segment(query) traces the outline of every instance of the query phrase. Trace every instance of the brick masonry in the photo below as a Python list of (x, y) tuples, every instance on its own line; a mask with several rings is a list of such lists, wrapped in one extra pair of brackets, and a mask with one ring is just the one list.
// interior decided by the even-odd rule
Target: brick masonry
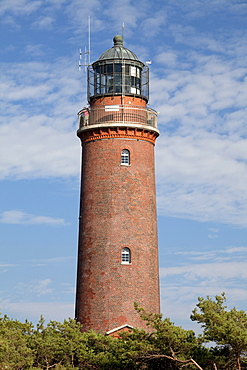
[(91, 101), (90, 104), (91, 107), (96, 106), (106, 105), (123, 104), (137, 105), (141, 106), (146, 107), (146, 101), (142, 98), (132, 95), (123, 97), (120, 95), (118, 96), (108, 96), (100, 97)]
[[(76, 304), (76, 317), (83, 325), (84, 330), (93, 329), (100, 332), (106, 332), (116, 327), (127, 324), (132, 326), (145, 327), (144, 323), (134, 309), (134, 301), (150, 312), (160, 313), (159, 290), (158, 259), (155, 182), (154, 163), (154, 137), (152, 141), (133, 135), (123, 135), (119, 137), (112, 137), (109, 133), (103, 138), (96, 134), (95, 141), (92, 136), (87, 142), (82, 133), (82, 169), (80, 210), (78, 265)], [(131, 251), (131, 264), (121, 264), (121, 252), (124, 247), (128, 247)], [(128, 149), (130, 153), (130, 166), (121, 165), (121, 153), (122, 149)]]

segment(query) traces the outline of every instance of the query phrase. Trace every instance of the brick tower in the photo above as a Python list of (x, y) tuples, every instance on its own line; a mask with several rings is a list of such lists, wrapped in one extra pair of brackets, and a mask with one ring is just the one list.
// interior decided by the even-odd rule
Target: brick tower
[(76, 319), (83, 324), (83, 330), (93, 329), (99, 332), (112, 333), (126, 327), (146, 327), (134, 309), (135, 301), (148, 312), (160, 313), (159, 290), (158, 259), (154, 158), (155, 141), (159, 134), (157, 127), (157, 112), (147, 107), (149, 82), (148, 75), (148, 66), (143, 64), (134, 53), (123, 47), (123, 38), (115, 35), (113, 47), (102, 54), (99, 59), (88, 68), (88, 97), (89, 107), (79, 112), (79, 127), (77, 134), (81, 141), (82, 149), (80, 212), (76, 307)]

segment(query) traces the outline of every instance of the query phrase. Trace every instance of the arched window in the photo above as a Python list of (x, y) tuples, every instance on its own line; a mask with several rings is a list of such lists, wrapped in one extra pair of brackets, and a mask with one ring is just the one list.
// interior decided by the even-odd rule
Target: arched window
[(130, 154), (129, 150), (125, 149), (123, 149), (121, 153), (121, 165), (130, 165)]
[(122, 264), (130, 264), (131, 262), (131, 256), (130, 249), (125, 247), (125, 248), (122, 249), (121, 260)]

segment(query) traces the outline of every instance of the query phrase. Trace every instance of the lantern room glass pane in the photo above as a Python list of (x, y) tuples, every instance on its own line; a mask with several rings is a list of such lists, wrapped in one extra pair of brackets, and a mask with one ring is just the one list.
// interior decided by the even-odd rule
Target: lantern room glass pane
[[(149, 96), (145, 94), (148, 92), (148, 76), (146, 72), (146, 66), (142, 68), (133, 64), (135, 63), (131, 61), (128, 65), (126, 61), (121, 62), (119, 61), (110, 61), (100, 65), (96, 65), (93, 74), (89, 72), (89, 83), (88, 85), (90, 89), (89, 96), (105, 94), (128, 94)], [(93, 86), (93, 94), (92, 92), (92, 88)], [(94, 78), (92, 82), (92, 77)]]
[(118, 63), (116, 64), (114, 64), (114, 71), (117, 73), (121, 73), (122, 71), (122, 64)]
[(106, 65), (106, 74), (111, 75), (113, 75), (113, 64), (108, 64), (110, 65)]

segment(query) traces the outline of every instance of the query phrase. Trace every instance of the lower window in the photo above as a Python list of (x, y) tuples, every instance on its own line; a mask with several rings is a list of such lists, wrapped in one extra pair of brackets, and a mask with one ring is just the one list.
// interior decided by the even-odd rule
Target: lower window
[(121, 258), (122, 265), (123, 264), (130, 264), (131, 262), (131, 256), (130, 249), (126, 247), (122, 249)]

